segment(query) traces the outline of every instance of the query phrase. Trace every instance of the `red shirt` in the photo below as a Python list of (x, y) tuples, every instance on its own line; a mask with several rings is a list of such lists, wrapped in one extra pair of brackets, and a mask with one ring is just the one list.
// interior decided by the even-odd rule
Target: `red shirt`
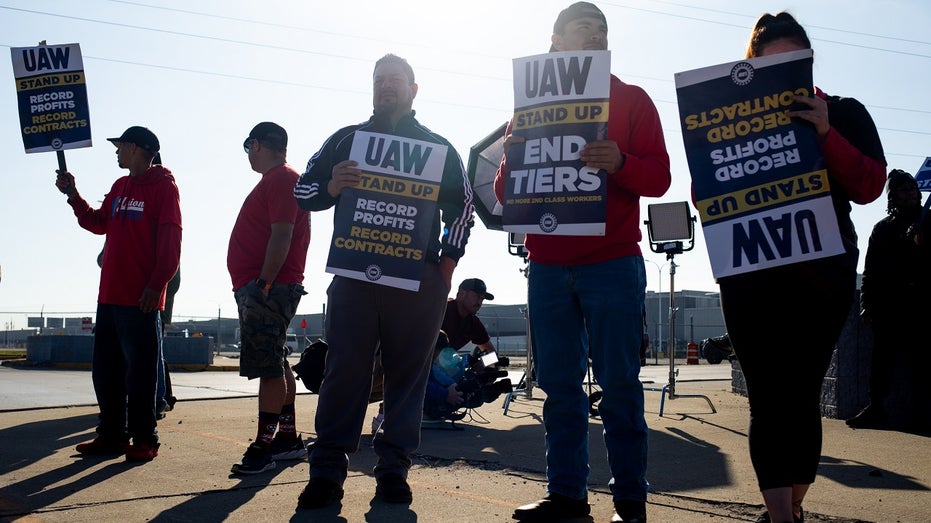
[(139, 306), (139, 300), (145, 287), (161, 292), (158, 308), (164, 309), (166, 284), (178, 269), (181, 243), (181, 218), (178, 188), (170, 171), (161, 165), (154, 165), (138, 176), (124, 176), (115, 181), (99, 209), (91, 209), (84, 199), (78, 198), (70, 202), (80, 225), (91, 232), (107, 235), (102, 259), (98, 303), (125, 306)]
[(448, 298), (442, 329), (447, 335), (450, 341), (450, 346), (458, 350), (470, 342), (476, 345), (481, 345), (488, 342), (490, 338), (485, 327), (479, 318), (475, 314), (470, 314), (463, 318), (459, 314), (458, 308), (454, 298)]
[(231, 234), (228, 250), (227, 263), (234, 291), (259, 277), (265, 260), (266, 248), (271, 236), (271, 224), (288, 222), (294, 225), (289, 252), (274, 281), (278, 283), (291, 284), (303, 282), (306, 256), (310, 240), (310, 222), (309, 213), (298, 208), (293, 191), (299, 175), (289, 164), (283, 164), (268, 170), (244, 201)]

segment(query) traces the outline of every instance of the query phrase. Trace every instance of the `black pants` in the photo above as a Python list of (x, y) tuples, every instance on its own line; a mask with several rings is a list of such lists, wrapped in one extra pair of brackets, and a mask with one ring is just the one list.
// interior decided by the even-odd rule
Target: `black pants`
[(361, 431), (370, 397), (376, 350), (380, 352), (384, 375), (384, 415), (383, 430), (374, 436), (373, 449), (378, 458), (374, 471), (376, 478), (393, 472), (405, 477), (411, 465), (410, 455), (419, 447), (424, 396), (435, 344), (442, 321), (449, 289), (437, 264), (427, 262), (424, 267), (419, 291), (410, 291), (339, 276), (335, 276), (327, 291), (328, 302), (325, 332), (329, 347), (315, 417), (317, 439), (309, 453), (310, 477), (322, 477), (341, 484), (346, 480), (349, 464), (348, 455), (359, 449)]
[(158, 442), (155, 409), (158, 355), (161, 331), (160, 319), (157, 311), (141, 312), (139, 307), (102, 304), (98, 304), (95, 331), (92, 376), (100, 413), (97, 431), (100, 436), (111, 441), (126, 441), (130, 436), (137, 445), (141, 443), (153, 445)]
[(838, 339), (850, 311), (855, 292), (855, 271), (830, 266), (827, 262), (808, 262), (791, 266), (724, 278), (720, 280), (721, 301), (728, 333), (746, 380), (750, 410), (749, 445), (751, 458), (761, 490), (814, 482), (820, 458), (822, 439), (820, 403), (822, 383)]

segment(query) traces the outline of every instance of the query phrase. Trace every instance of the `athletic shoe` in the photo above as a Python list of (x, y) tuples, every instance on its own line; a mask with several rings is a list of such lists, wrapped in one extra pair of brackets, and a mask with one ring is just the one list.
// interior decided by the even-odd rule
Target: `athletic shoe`
[(629, 500), (617, 500), (614, 502), (615, 512), (611, 520), (612, 523), (647, 523), (646, 506), (645, 501)]
[(256, 474), (275, 469), (276, 464), (272, 457), (270, 449), (269, 449), (253, 442), (247, 449), (241, 460), (232, 466), (231, 471), (234, 474)]
[(157, 455), (160, 444), (156, 443), (154, 445), (143, 443), (136, 443), (129, 445), (126, 451), (126, 460), (130, 462), (145, 462), (152, 461)]
[(121, 455), (127, 452), (128, 442), (118, 442), (104, 439), (99, 436), (93, 440), (78, 444), (75, 448), (78, 453), (85, 455)]
[(334, 481), (320, 477), (311, 477), (308, 483), (300, 495), (298, 502), (298, 507), (304, 509), (316, 509), (337, 503), (343, 498), (344, 492), (340, 484)]
[(512, 518), (522, 522), (545, 523), (566, 519), (583, 517), (589, 515), (590, 507), (587, 500), (587, 496), (581, 499), (576, 499), (550, 492), (548, 492), (543, 498), (535, 502), (518, 507), (513, 513)]
[(878, 429), (885, 428), (886, 425), (884, 417), (879, 409), (870, 404), (863, 409), (856, 415), (845, 422), (850, 428), (872, 429)]
[(271, 459), (275, 461), (280, 461), (304, 459), (307, 455), (307, 450), (301, 435), (299, 435), (294, 439), (289, 439), (281, 437), (281, 433), (276, 434), (269, 447), (271, 455)]

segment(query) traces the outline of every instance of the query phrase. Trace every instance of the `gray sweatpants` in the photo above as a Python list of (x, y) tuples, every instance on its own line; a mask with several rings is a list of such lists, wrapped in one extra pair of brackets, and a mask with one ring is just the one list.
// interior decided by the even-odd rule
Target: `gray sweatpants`
[(346, 477), (349, 463), (348, 454), (358, 450), (371, 387), (375, 350), (380, 346), (384, 377), (384, 422), (374, 441), (374, 450), (379, 459), (374, 470), (376, 478), (388, 473), (397, 473), (405, 477), (411, 464), (410, 456), (419, 446), (424, 396), (435, 344), (441, 325), (450, 288), (443, 280), (437, 264), (426, 262), (419, 291), (415, 292), (337, 276), (328, 288), (328, 306), (324, 334), (329, 345), (315, 420), (316, 438), (309, 455), (310, 476), (325, 478), (342, 484)]

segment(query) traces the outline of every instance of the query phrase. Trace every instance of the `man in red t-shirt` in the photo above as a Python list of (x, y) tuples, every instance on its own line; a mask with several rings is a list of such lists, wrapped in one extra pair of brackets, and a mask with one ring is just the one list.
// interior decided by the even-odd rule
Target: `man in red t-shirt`
[(276, 468), (275, 460), (298, 459), (306, 455), (306, 448), (295, 427), (295, 379), (286, 358), (288, 351), (285, 345), (287, 329), (305, 292), (302, 285), (307, 251), (310, 239), (309, 213), (299, 209), (293, 195), (293, 188), (300, 175), (286, 162), (287, 132), (273, 122), (262, 122), (255, 126), (243, 144), (253, 170), (263, 176), (245, 200), (231, 234), (227, 262), (238, 307), (241, 333), (240, 375), (250, 379), (259, 378), (257, 435), (241, 460), (232, 466), (233, 474), (255, 474)]

